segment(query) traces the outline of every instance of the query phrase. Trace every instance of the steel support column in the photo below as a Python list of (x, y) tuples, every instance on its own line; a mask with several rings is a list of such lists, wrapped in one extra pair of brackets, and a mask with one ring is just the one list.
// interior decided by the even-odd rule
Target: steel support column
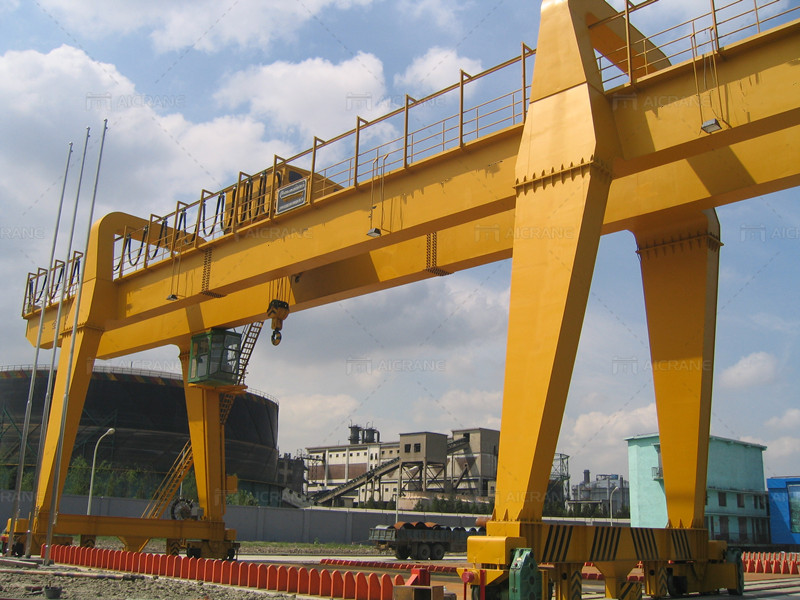
[(720, 241), (719, 223), (713, 209), (682, 220), (660, 220), (635, 231), (641, 263), (659, 428), (668, 521), (664, 526), (703, 528), (711, 405)]

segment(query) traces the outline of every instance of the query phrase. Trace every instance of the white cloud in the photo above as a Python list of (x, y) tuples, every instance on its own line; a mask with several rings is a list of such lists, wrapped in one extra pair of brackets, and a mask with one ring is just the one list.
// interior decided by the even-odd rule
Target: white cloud
[(448, 432), (454, 429), (481, 427), (493, 429), (500, 429), (500, 418), (502, 402), (502, 392), (498, 390), (476, 390), (450, 389), (440, 396), (435, 398), (430, 396), (417, 398), (412, 412), (414, 423), (419, 426), (431, 431)]
[(788, 436), (783, 436), (766, 442), (767, 450), (764, 455), (765, 465), (765, 473), (767, 477), (784, 476), (796, 476), (800, 471), (798, 467), (798, 459), (800, 456), (800, 438)]
[(456, 49), (435, 46), (429, 49), (424, 55), (416, 57), (404, 72), (395, 76), (394, 81), (395, 86), (419, 93), (432, 93), (458, 82), (461, 69), (472, 75), (483, 71), (482, 62), (457, 55)]
[(385, 86), (382, 62), (372, 54), (359, 53), (351, 59), (335, 64), (321, 58), (310, 58), (299, 63), (279, 61), (267, 65), (255, 66), (231, 75), (214, 97), (223, 107), (234, 108), (246, 104), (252, 116), (269, 119), (270, 128), (285, 132), (297, 131), (311, 142), (312, 136), (327, 138), (354, 128), (357, 116), (372, 118), (382, 115), (391, 109), (385, 97)]
[(800, 328), (800, 321), (792, 320), (788, 320), (777, 315), (765, 313), (758, 313), (752, 317), (753, 322), (764, 329), (782, 333), (796, 333)]
[[(10, 51), (0, 56), (0, 112), (0, 139), (15, 141), (0, 146), (0, 196), (3, 200), (3, 227), (22, 232), (22, 236), (4, 235), (0, 238), (0, 277), (18, 287), (0, 301), (0, 306), (10, 315), (17, 315), (26, 273), (44, 265), (48, 252), (68, 141), (76, 143), (66, 196), (69, 209), (64, 211), (63, 228), (68, 222), (86, 126), (93, 126), (84, 179), (83, 207), (87, 205), (87, 190), (93, 178), (103, 118), (109, 116), (109, 130), (105, 146), (95, 219), (114, 209), (146, 217), (173, 211), (177, 200), (192, 201), (198, 198), (201, 190), (221, 187), (233, 181), (239, 170), (257, 171), (272, 163), (272, 153), (286, 154), (290, 149), (286, 143), (264, 140), (264, 125), (247, 116), (222, 116), (203, 123), (193, 123), (178, 112), (166, 113), (112, 65), (91, 60), (83, 51), (65, 45), (45, 53), (34, 51)], [(7, 319), (0, 326), (0, 336), (26, 344), (19, 334), (20, 321)], [(18, 362), (17, 353), (10, 353), (13, 361)], [(33, 238), (23, 234), (33, 230)]]
[(655, 431), (658, 429), (655, 403), (635, 408), (624, 407), (615, 412), (594, 411), (579, 415), (571, 425), (566, 419), (563, 425), (558, 450), (569, 455), (574, 466), (579, 465), (581, 469), (589, 469), (593, 471), (614, 473), (627, 472), (627, 445), (624, 438)]
[(346, 428), (359, 406), (358, 400), (346, 394), (298, 394), (281, 396), (280, 401), (280, 417), (279, 442), (283, 451), (290, 452), (309, 445), (328, 445), (338, 443), (346, 433)]
[(41, 5), (64, 30), (97, 38), (148, 30), (154, 46), (160, 51), (178, 50), (189, 47), (208, 52), (216, 51), (225, 46), (250, 47), (263, 47), (280, 38), (291, 36), (302, 24), (311, 19), (320, 19), (324, 10), (330, 8), (346, 9), (356, 5), (367, 5), (373, 0), (305, 0), (301, 2), (286, 2), (279, 0), (241, 0), (231, 3), (220, 3), (213, 0), (176, 0), (166, 3), (155, 0), (140, 0), (134, 3), (119, 0), (107, 2), (96, 0), (41, 0)]
[(458, 30), (459, 26), (457, 16), (460, 6), (458, 0), (403, 0), (398, 4), (398, 9), (404, 14), (410, 15), (416, 19), (432, 20), (437, 26), (447, 28), (449, 31)]
[(776, 416), (769, 419), (765, 422), (765, 426), (776, 429), (786, 429), (795, 430), (800, 429), (800, 409), (795, 408), (791, 408), (786, 410), (784, 414), (780, 416)]
[(742, 358), (734, 365), (724, 370), (720, 376), (720, 385), (725, 388), (742, 388), (771, 383), (776, 379), (778, 371), (778, 362), (776, 357), (766, 352), (756, 352)]

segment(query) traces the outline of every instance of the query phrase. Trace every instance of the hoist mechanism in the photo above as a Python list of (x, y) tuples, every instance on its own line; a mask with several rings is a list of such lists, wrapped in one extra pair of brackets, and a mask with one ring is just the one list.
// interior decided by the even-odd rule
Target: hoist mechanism
[[(485, 536), (470, 538), (462, 578), (474, 600), (528, 600), (540, 590), (561, 600), (580, 597), (582, 564), (591, 560), (605, 576), (606, 597), (637, 600), (643, 590), (626, 579), (629, 571), (641, 561), (648, 595), (741, 589), (741, 560), (724, 542), (709, 540), (704, 514), (721, 233), (715, 207), (800, 184), (800, 87), (794, 85), (800, 24), (792, 7), (770, 25), (749, 2), (742, 4), (743, 19), (754, 24), (726, 35), (712, 1), (706, 13), (681, 25), (694, 32), (681, 52), (655, 35), (646, 36), (631, 22), (655, 0), (628, 1), (620, 12), (601, 0), (543, 1), (537, 50), (523, 46), (519, 56), (484, 72), (461, 77), (458, 83), (370, 122), (358, 116), (355, 129), (327, 141), (316, 138), (311, 148), (256, 175), (241, 174), (237, 184), (150, 219), (114, 212), (95, 222), (85, 258), (85, 289), (80, 308), (68, 292), (65, 311), (79, 310), (78, 329), (54, 328), (58, 274), (42, 270), (29, 276), (23, 310), (31, 341), (44, 318), (44, 348), (76, 338), (74, 369), (61, 356), (31, 531), (37, 544), (43, 541), (51, 490), (62, 490), (67, 465), (54, 472), (58, 425), (65, 416), (64, 453), (71, 453), (93, 362), (167, 345), (176, 345), (183, 367), (190, 435), (198, 486), (198, 520), (134, 519), (58, 514), (56, 534), (117, 535), (131, 549), (150, 537), (201, 540), (193, 551), (203, 556), (227, 556), (235, 543), (235, 532), (224, 528), (225, 496), (233, 484), (225, 474), (219, 388), (190, 383), (193, 339), (271, 318), (275, 344), (287, 314), (512, 257), (507, 349), (495, 505)], [(592, 527), (543, 522), (542, 511), (589, 294), (601, 234), (632, 231), (638, 246), (648, 328), (668, 519), (664, 528)], [(510, 69), (520, 86), (473, 105), (472, 85)], [(433, 106), (458, 106), (456, 114), (411, 132), (409, 113)], [(380, 229), (370, 219), (375, 196), (369, 185), (369, 164), (381, 157)], [(321, 167), (322, 154), (333, 147), (344, 161)], [(387, 143), (377, 132), (403, 131)], [(13, 536), (22, 537), (28, 524), (21, 519)]]
[(280, 344), (282, 337), (281, 332), (283, 321), (287, 318), (290, 311), (289, 303), (274, 298), (270, 303), (267, 313), (267, 318), (271, 319), (272, 332), (271, 339), (272, 345), (276, 346)]

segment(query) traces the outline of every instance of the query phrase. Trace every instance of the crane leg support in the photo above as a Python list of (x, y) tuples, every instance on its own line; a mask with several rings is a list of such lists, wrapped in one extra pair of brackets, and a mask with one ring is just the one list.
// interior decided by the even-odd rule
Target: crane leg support
[(720, 239), (719, 224), (715, 212), (711, 210), (680, 220), (666, 219), (635, 232), (641, 264), (658, 420), (662, 464), (668, 516), (668, 527), (703, 528), (711, 405)]
[[(50, 511), (54, 480), (58, 478), (57, 493), (59, 501), (67, 473), (92, 373), (95, 358), (102, 334), (101, 330), (88, 326), (78, 326), (71, 368), (69, 368), (69, 350), (71, 342), (71, 333), (66, 334), (62, 339), (57, 375), (54, 384), (51, 407), (48, 420), (40, 474), (36, 494), (34, 510), (34, 520), (31, 530), (33, 537), (31, 547), (36, 549), (45, 541)], [(59, 434), (63, 416), (65, 421), (60, 471), (56, 474), (56, 465)]]
[[(704, 511), (707, 476), (719, 262), (720, 228), (714, 209), (677, 218), (642, 224), (635, 232), (641, 263), (659, 429), (661, 458), (668, 519), (666, 526), (674, 531), (674, 539), (679, 542), (681, 531), (691, 528), (704, 533)], [(670, 594), (697, 592), (714, 592), (721, 587), (736, 591), (740, 589), (741, 567), (723, 542), (707, 542), (705, 547), (700, 543), (687, 556), (675, 551), (673, 563), (654, 562), (645, 564), (647, 588), (652, 595), (662, 595), (665, 587)]]
[(225, 469), (225, 450), (224, 427), (220, 422), (220, 393), (212, 388), (198, 386), (186, 383), (188, 371), (188, 353), (182, 353), (181, 358), (184, 374), (186, 404), (199, 504), (204, 513), (203, 518), (212, 521), (223, 521), (227, 491)]

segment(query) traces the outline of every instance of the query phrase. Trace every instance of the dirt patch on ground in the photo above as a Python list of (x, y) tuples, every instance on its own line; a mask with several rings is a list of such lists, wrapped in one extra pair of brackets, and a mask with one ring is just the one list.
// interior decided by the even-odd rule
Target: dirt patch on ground
[[(224, 586), (193, 581), (176, 580), (149, 576), (123, 579), (121, 574), (109, 574), (113, 579), (99, 579), (76, 576), (76, 573), (88, 573), (88, 571), (71, 571), (61, 567), (52, 568), (40, 567), (41, 568), (15, 572), (0, 571), (0, 596), (13, 599), (45, 598), (44, 586), (61, 587), (61, 598), (68, 600), (263, 600), (267, 598), (288, 599), (295, 597), (274, 592), (255, 591), (231, 586)], [(106, 574), (106, 572), (92, 571), (91, 574)]]

